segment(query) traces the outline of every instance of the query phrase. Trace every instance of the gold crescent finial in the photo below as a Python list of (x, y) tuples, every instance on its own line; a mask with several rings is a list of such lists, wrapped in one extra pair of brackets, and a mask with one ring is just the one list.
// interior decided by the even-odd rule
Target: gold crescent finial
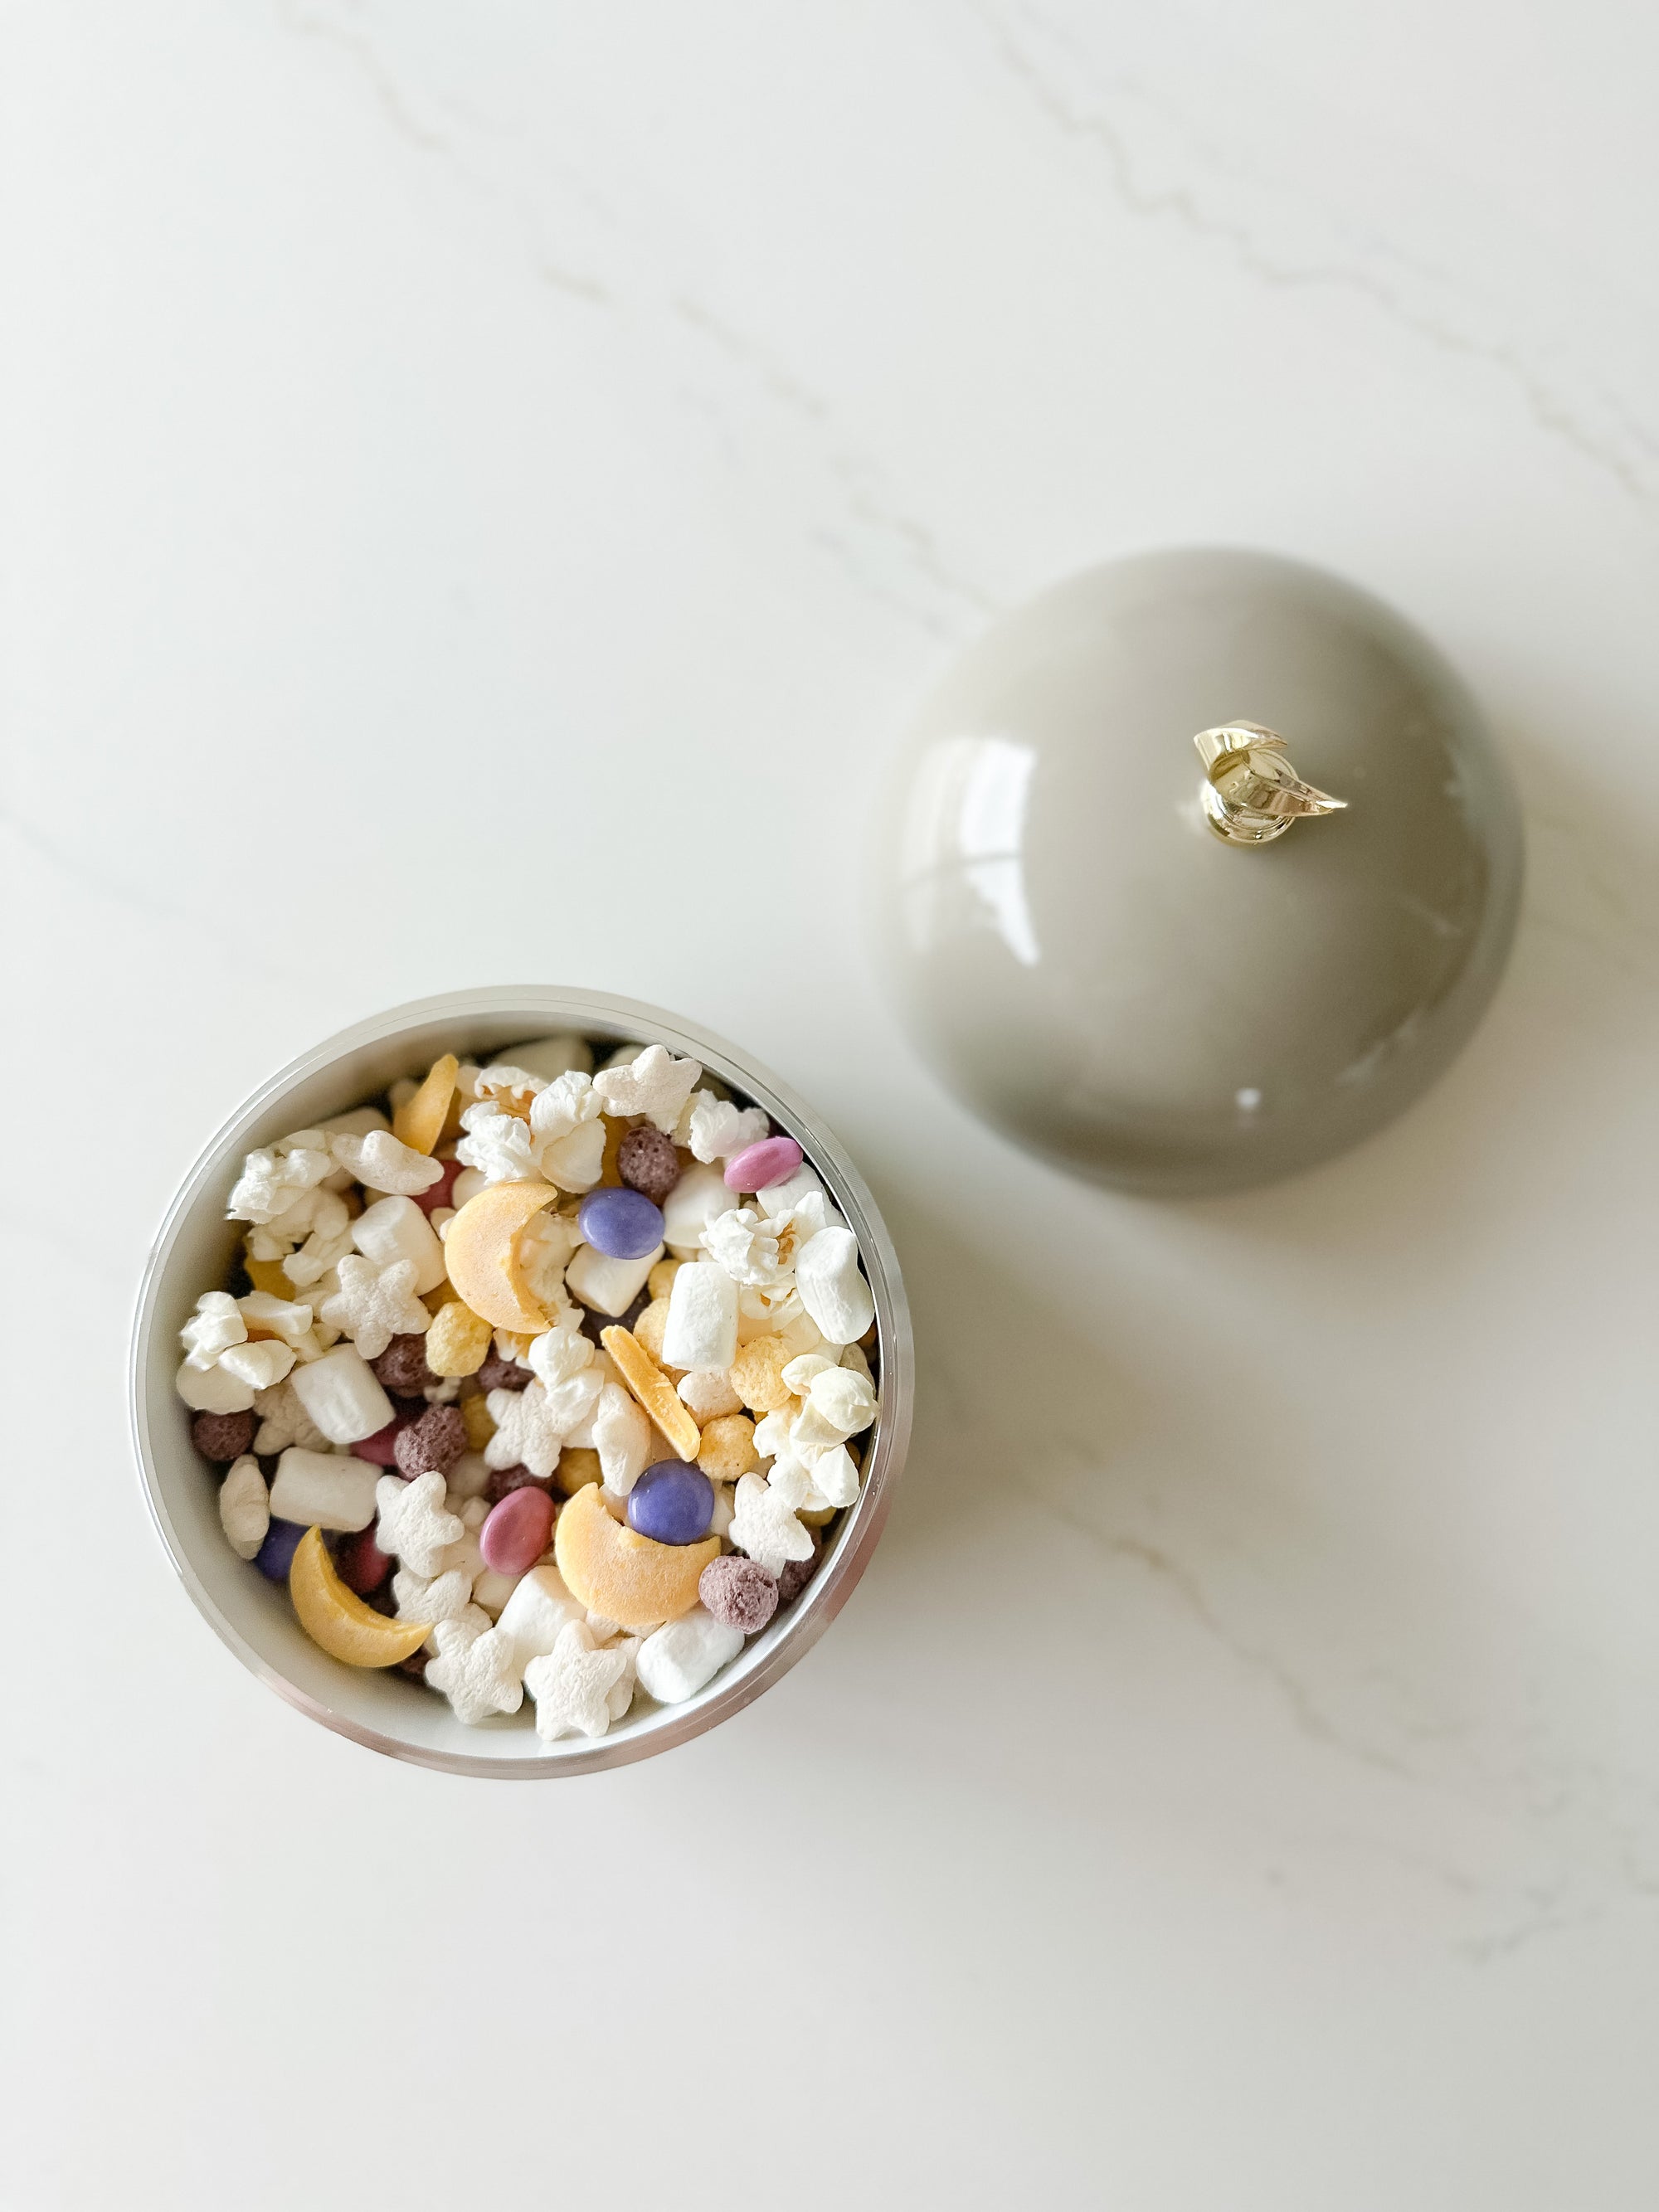
[(1321, 816), (1344, 810), (1348, 804), (1300, 781), (1289, 761), (1284, 739), (1269, 728), (1241, 721), (1201, 732), (1193, 738), (1206, 774), (1200, 793), (1205, 813), (1213, 832), (1225, 842), (1245, 846), (1262, 845), (1281, 836), (1299, 817)]

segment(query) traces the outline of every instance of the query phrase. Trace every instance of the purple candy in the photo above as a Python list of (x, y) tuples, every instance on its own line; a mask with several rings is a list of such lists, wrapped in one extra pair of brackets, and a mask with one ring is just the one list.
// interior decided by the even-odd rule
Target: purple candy
[(740, 1193), (755, 1193), (793, 1176), (800, 1166), (804, 1158), (800, 1146), (787, 1136), (773, 1135), (749, 1146), (728, 1160), (723, 1179), (729, 1188)]
[(274, 1518), (270, 1522), (267, 1534), (253, 1562), (260, 1572), (274, 1582), (286, 1582), (298, 1544), (307, 1531), (303, 1525)]
[(605, 1187), (590, 1191), (581, 1202), (578, 1215), (578, 1228), (582, 1239), (603, 1255), (621, 1259), (640, 1259), (656, 1250), (663, 1240), (664, 1220), (660, 1208), (641, 1192), (624, 1187)]
[(714, 1509), (714, 1489), (708, 1479), (696, 1465), (672, 1459), (654, 1464), (640, 1476), (627, 1498), (627, 1522), (635, 1532), (662, 1543), (680, 1546), (696, 1543), (708, 1534)]

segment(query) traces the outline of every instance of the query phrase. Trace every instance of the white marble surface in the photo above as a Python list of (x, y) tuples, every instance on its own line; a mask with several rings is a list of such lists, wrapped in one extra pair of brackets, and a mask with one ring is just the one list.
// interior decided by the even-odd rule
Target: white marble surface
[[(6, 2207), (335, 2211), (386, 2189), (426, 2203), (1107, 2207), (1133, 2212), (1648, 2212), (1659, 2196), (1659, 1406), (1655, 1401), (1659, 773), (1659, 400), (1653, 17), (1612, 0), (1390, 4), (798, 0), (796, 6), (428, 0), (27, 1), (3, 11), (3, 402), (9, 1326)], [(666, 1760), (568, 1786), (467, 1785), (380, 1763), (289, 1712), (238, 1669), (173, 1585), (143, 1516), (123, 1427), (126, 1310), (153, 1224), (200, 1140), (280, 1060), (364, 1011), (431, 989), (518, 977), (592, 983), (664, 1000), (745, 1040), (824, 1107), (890, 1210), (917, 1314), (924, 1384), (917, 1446), (882, 1550), (838, 1629), (752, 1713)], [(1093, 1196), (1012, 1155), (937, 1094), (894, 1032), (860, 923), (860, 860), (890, 738), (946, 654), (994, 610), (1104, 552), (1199, 538), (1263, 544), (1330, 563), (1397, 602), (1461, 661), (1515, 755), (1530, 810), (1532, 878), (1512, 974), (1474, 1047), (1429, 1101), (1360, 1154), (1272, 1194), (1170, 1208)], [(1240, 1311), (1285, 1352), (1267, 1376)]]

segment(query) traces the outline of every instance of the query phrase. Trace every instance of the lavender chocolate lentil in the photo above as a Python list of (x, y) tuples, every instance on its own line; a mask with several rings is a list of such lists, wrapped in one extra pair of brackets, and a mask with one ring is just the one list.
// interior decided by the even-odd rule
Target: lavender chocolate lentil
[(287, 1584), (302, 1627), (343, 1664), (400, 1669), (473, 1724), (521, 1711), (528, 1690), (543, 1738), (604, 1735), (641, 1696), (669, 1702), (694, 1695), (807, 1585), (830, 1523), (860, 1497), (860, 1445), (877, 1417), (874, 1304), (854, 1237), (795, 1142), (659, 1046), (622, 1048), (596, 1073), (584, 1039), (540, 1039), (481, 1069), (449, 1053), (387, 1097), (250, 1153), (228, 1200), (229, 1218), (246, 1226), (237, 1281), (204, 1293), (185, 1327), (179, 1382), (198, 1451), (221, 1473), (220, 1514), (228, 1542), (262, 1574)]

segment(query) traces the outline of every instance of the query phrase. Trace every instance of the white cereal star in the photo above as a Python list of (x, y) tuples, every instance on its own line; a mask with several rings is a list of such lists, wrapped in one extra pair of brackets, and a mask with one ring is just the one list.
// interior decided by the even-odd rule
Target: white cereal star
[(652, 1045), (629, 1064), (602, 1071), (592, 1079), (592, 1089), (599, 1096), (605, 1113), (617, 1118), (644, 1114), (663, 1132), (672, 1134), (685, 1102), (702, 1072), (700, 1064), (690, 1059), (676, 1060), (664, 1046)]
[(470, 1610), (473, 1577), (462, 1568), (447, 1568), (434, 1577), (423, 1577), (407, 1568), (400, 1568), (393, 1576), (392, 1587), (399, 1620), (424, 1620), (434, 1624), (457, 1619)]
[(522, 1705), (523, 1690), (514, 1641), (494, 1626), (477, 1633), (471, 1624), (445, 1620), (439, 1623), (435, 1633), (439, 1656), (428, 1663), (424, 1679), (447, 1697), (459, 1719), (471, 1725), (478, 1725), (497, 1713), (512, 1714)]
[(492, 1469), (502, 1470), (521, 1463), (543, 1480), (552, 1474), (565, 1437), (586, 1418), (604, 1386), (605, 1376), (596, 1365), (581, 1369), (550, 1392), (538, 1380), (520, 1392), (490, 1391), (487, 1397), (488, 1411), (497, 1426), (484, 1448), (484, 1460)]
[(628, 1675), (634, 1653), (621, 1647), (597, 1650), (592, 1632), (585, 1623), (572, 1621), (562, 1630), (551, 1654), (532, 1659), (524, 1674), (524, 1685), (537, 1703), (537, 1733), (550, 1742), (577, 1733), (594, 1739), (606, 1734), (611, 1717), (609, 1700)]
[(394, 1335), (426, 1332), (432, 1316), (415, 1295), (416, 1262), (403, 1259), (382, 1268), (367, 1258), (349, 1254), (338, 1261), (339, 1291), (325, 1301), (321, 1309), (323, 1321), (351, 1338), (365, 1360), (375, 1359), (385, 1351)]
[(744, 1474), (737, 1486), (729, 1540), (775, 1577), (787, 1563), (811, 1558), (813, 1547), (811, 1534), (798, 1520), (785, 1492), (773, 1489), (757, 1474)]
[(377, 1483), (375, 1494), (379, 1514), (375, 1540), (380, 1550), (422, 1577), (434, 1577), (443, 1571), (446, 1550), (463, 1536), (464, 1522), (445, 1508), (446, 1486), (444, 1476), (434, 1469), (406, 1483), (394, 1476), (381, 1477)]
[(368, 1188), (384, 1194), (415, 1195), (425, 1191), (443, 1176), (443, 1164), (409, 1147), (383, 1127), (362, 1135), (337, 1133), (330, 1139), (333, 1160)]

